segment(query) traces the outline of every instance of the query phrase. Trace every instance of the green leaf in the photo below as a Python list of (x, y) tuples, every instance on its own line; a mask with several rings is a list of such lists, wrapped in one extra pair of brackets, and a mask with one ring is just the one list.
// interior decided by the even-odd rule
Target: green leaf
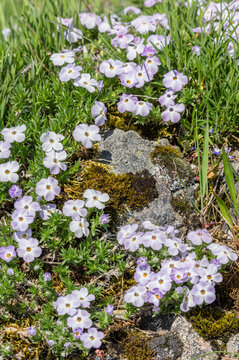
[(237, 218), (238, 216), (238, 212), (237, 197), (234, 179), (233, 173), (231, 167), (231, 165), (226, 154), (226, 152), (224, 148), (223, 147), (222, 152), (223, 160), (224, 170), (226, 181), (234, 207), (236, 215)]
[(228, 224), (229, 226), (233, 227), (233, 221), (228, 209), (224, 201), (220, 198), (214, 193), (214, 195), (217, 201), (222, 215), (225, 220)]
[(207, 182), (208, 164), (209, 145), (209, 129), (208, 120), (207, 122), (204, 135), (204, 143), (203, 147), (202, 164), (201, 174), (202, 188), (202, 196), (205, 196), (207, 187)]

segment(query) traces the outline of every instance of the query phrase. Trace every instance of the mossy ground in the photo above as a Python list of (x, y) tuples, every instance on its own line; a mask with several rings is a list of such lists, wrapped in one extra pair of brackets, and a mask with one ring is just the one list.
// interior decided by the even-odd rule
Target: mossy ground
[[(110, 197), (106, 211), (111, 215), (112, 219), (116, 219), (118, 214), (124, 214), (126, 208), (133, 210), (142, 208), (155, 199), (158, 195), (155, 179), (147, 170), (134, 174), (130, 173), (120, 175), (116, 175), (112, 172), (111, 168), (107, 165), (91, 161), (83, 163), (83, 169), (74, 179), (64, 186), (64, 191), (69, 199), (77, 199), (82, 198), (83, 194), (86, 189), (93, 189), (108, 193)], [(146, 182), (148, 186), (145, 187)]]

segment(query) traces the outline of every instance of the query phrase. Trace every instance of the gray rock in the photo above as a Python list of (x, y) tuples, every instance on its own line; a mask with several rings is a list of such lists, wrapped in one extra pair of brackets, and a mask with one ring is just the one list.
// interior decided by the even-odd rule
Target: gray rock
[(168, 332), (168, 333), (157, 337), (157, 336), (153, 338), (150, 342), (150, 347), (156, 352), (157, 356), (157, 360), (175, 360), (179, 358), (179, 357), (182, 353), (183, 349), (183, 345), (181, 341), (176, 335), (171, 332)]
[(201, 338), (195, 331), (192, 326), (184, 317), (178, 316), (172, 325), (171, 329), (179, 338), (183, 344), (183, 352), (178, 360), (192, 360), (198, 356), (205, 354), (202, 358), (204, 360), (214, 360), (218, 359), (218, 354), (214, 353), (210, 343)]
[(229, 340), (227, 344), (227, 351), (235, 355), (239, 355), (239, 333), (238, 333), (234, 335), (229, 339)]

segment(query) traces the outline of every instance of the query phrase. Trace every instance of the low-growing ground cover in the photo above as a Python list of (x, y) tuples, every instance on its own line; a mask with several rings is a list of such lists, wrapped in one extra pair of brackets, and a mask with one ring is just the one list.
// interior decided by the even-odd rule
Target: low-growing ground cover
[[(148, 0), (118, 8), (111, 2), (106, 10), (103, 3), (68, 2), (51, 0), (39, 3), (29, 2), (22, 5), (3, 30), (1, 43), (0, 174), (1, 227), (0, 232), (0, 299), (1, 305), (0, 356), (4, 359), (112, 359), (109, 349), (113, 343), (119, 344), (117, 359), (156, 359), (158, 347), (146, 340), (148, 335), (137, 331), (139, 320), (147, 309), (151, 316), (185, 314), (202, 338), (212, 340), (213, 350), (219, 354), (226, 353), (225, 345), (231, 333), (239, 332), (238, 262), (238, 136), (238, 27), (239, 4), (236, 0), (229, 2)], [(118, 129), (138, 133), (144, 144), (132, 157), (132, 164), (148, 156), (146, 168), (124, 172), (114, 170), (111, 153), (130, 151), (130, 140), (118, 150), (102, 151), (100, 146)], [(152, 223), (151, 217), (134, 222), (134, 211), (141, 211), (161, 197), (159, 181), (162, 177), (175, 213), (180, 215), (174, 223)]]

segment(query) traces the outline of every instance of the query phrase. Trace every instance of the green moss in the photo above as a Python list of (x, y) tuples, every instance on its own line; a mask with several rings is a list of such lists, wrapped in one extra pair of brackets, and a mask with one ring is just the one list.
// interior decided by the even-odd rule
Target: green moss
[(205, 339), (211, 339), (224, 338), (225, 341), (228, 335), (239, 330), (239, 320), (235, 312), (230, 312), (224, 311), (218, 308), (212, 307), (205, 307), (201, 308), (196, 308), (190, 311), (186, 316), (192, 324), (194, 329), (198, 332), (199, 335)]
[(194, 177), (194, 174), (190, 167), (190, 166), (186, 161), (182, 159), (182, 155), (180, 151), (171, 146), (156, 146), (156, 147), (151, 154), (151, 159), (154, 165), (158, 164), (158, 165), (166, 167), (167, 170), (169, 174), (169, 176), (174, 177), (177, 173), (181, 179), (190, 179)]
[(156, 182), (153, 176), (146, 170), (136, 173), (137, 174), (128, 173), (120, 175), (115, 175), (109, 166), (91, 161), (84, 163), (83, 166), (83, 170), (78, 174), (76, 178), (63, 188), (69, 199), (77, 199), (82, 197), (83, 193), (86, 189), (93, 189), (108, 193), (110, 197), (107, 207), (107, 212), (115, 219), (118, 214), (123, 214), (126, 208), (133, 210), (142, 208), (155, 199), (158, 195), (156, 187)]
[(108, 113), (107, 116), (108, 119), (106, 123), (107, 128), (117, 128), (126, 131), (133, 130), (137, 131), (137, 127), (133, 125), (131, 117), (126, 113), (122, 114), (121, 113), (117, 111), (116, 107), (111, 107), (111, 108)]
[(123, 343), (124, 347), (124, 354), (127, 360), (151, 360), (156, 359), (156, 352), (153, 350), (151, 348), (148, 341), (147, 336), (139, 332), (132, 330), (129, 334), (128, 336)]
[(171, 203), (176, 212), (185, 216), (189, 216), (191, 213), (191, 205), (187, 198), (183, 195), (178, 195), (174, 197), (172, 197)]

